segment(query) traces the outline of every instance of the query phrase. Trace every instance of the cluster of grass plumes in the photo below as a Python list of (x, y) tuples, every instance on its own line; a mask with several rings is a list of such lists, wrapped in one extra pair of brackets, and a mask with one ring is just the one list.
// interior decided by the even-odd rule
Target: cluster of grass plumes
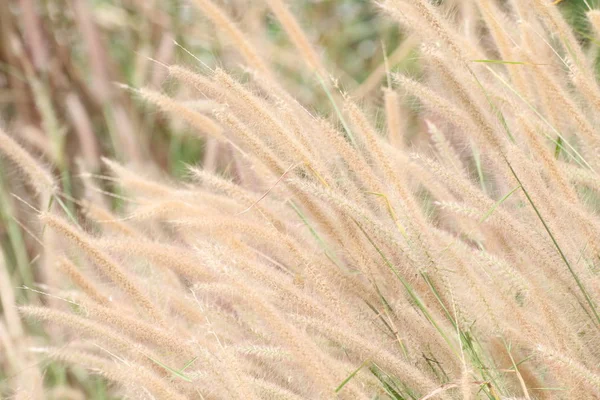
[[(239, 50), (249, 69), (245, 81), (222, 69), (169, 67), (170, 79), (197, 90), (198, 98), (210, 98), (210, 112), (202, 113), (185, 102), (145, 89), (133, 92), (141, 98), (223, 144), (219, 157), (230, 160), (226, 175), (191, 166), (185, 183), (169, 181), (105, 159), (110, 176), (89, 176), (89, 194), (106, 180), (120, 185), (118, 213), (91, 198), (83, 204), (77, 224), (73, 215), (52, 204), (40, 213), (46, 261), (48, 306), (21, 306), (22, 316), (48, 325), (56, 334), (49, 347), (35, 349), (42, 357), (91, 369), (117, 384), (118, 390), (134, 398), (188, 399), (326, 399), (330, 398), (451, 399), (591, 399), (600, 396), (599, 346), (600, 312), (598, 185), (600, 89), (595, 72), (595, 49), (584, 46), (554, 6), (543, 0), (484, 1), (460, 2), (450, 14), (424, 0), (385, 0), (379, 6), (419, 39), (424, 73), (420, 80), (391, 72), (382, 96), (385, 127), (375, 121), (376, 112), (337, 90), (327, 79), (325, 66), (285, 4), (279, 0), (267, 1), (332, 106), (331, 119), (311, 113), (279, 80), (263, 54), (249, 43), (228, 14), (208, 0), (195, 2)], [(61, 198), (50, 175), (10, 142), (0, 148), (22, 169), (43, 199)], [(411, 128), (404, 119), (411, 106), (423, 123)], [(69, 279), (70, 285), (60, 285), (59, 275)], [(598, 11), (589, 10), (593, 25)], [(27, 393), (22, 384), (15, 393)]]

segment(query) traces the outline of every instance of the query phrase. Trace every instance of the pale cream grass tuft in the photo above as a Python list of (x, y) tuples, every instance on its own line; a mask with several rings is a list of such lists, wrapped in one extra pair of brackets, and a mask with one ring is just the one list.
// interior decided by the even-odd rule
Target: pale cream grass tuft
[(290, 12), (284, 0), (267, 0), (267, 3), (280, 22), (283, 27), (294, 44), (299, 50), (308, 66), (319, 74), (323, 76), (326, 74), (326, 69), (322, 64), (320, 58), (307, 38), (304, 32), (295, 18)]
[(135, 364), (120, 365), (116, 362), (76, 350), (50, 350), (51, 357), (56, 360), (83, 366), (93, 371), (97, 371), (111, 380), (119, 383), (126, 387), (129, 386), (138, 386), (146, 389), (163, 399), (170, 400), (183, 400), (187, 398), (179, 393), (171, 387), (168, 381), (147, 369)]
[(597, 37), (600, 37), (600, 11), (598, 10), (592, 10), (587, 13), (587, 17), (589, 20), (594, 30)]
[(162, 110), (182, 118), (192, 126), (202, 133), (223, 141), (222, 128), (210, 118), (183, 105), (178, 101), (176, 101), (167, 96), (148, 89), (140, 89), (139, 92), (140, 96), (149, 102), (155, 105)]
[(79, 271), (79, 269), (73, 262), (63, 256), (56, 262), (58, 270), (62, 271), (72, 282), (88, 296), (99, 304), (106, 305), (110, 305), (110, 299), (104, 294), (103, 294), (101, 289), (97, 287), (96, 283), (89, 279)]
[(58, 188), (50, 171), (48, 171), (13, 139), (0, 129), (0, 152), (4, 158), (8, 159), (16, 165), (28, 178), (27, 180), (36, 191), (38, 195), (42, 195), (48, 197), (55, 193)]
[(197, 7), (214, 23), (217, 28), (227, 35), (232, 44), (240, 51), (250, 66), (268, 77), (271, 73), (268, 66), (264, 62), (262, 58), (248, 41), (245, 36), (234, 23), (230, 19), (222, 9), (209, 0), (193, 0)]
[(61, 219), (49, 214), (45, 214), (40, 216), (41, 221), (49, 227), (69, 240), (73, 245), (82, 250), (95, 264), (103, 273), (125, 292), (147, 312), (151, 316), (159, 323), (163, 318), (157, 308), (149, 298), (119, 266), (119, 265), (96, 247), (91, 239), (84, 233), (79, 231)]

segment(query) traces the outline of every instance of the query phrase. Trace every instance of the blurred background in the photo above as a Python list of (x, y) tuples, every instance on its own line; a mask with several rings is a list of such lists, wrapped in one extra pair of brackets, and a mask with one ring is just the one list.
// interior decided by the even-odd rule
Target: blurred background
[[(168, 78), (165, 65), (178, 64), (199, 72), (205, 66), (226, 68), (244, 80), (243, 58), (195, 7), (193, 0), (0, 0), (0, 126), (52, 170), (60, 183), (65, 205), (75, 215), (80, 211), (76, 199), (83, 198), (81, 180), (84, 174), (103, 174), (102, 156), (135, 164), (175, 178), (184, 174), (186, 164), (202, 164), (210, 170), (226, 169), (227, 165), (214, 156), (216, 144), (200, 136), (181, 121), (163, 116), (126, 88), (149, 88), (166, 93), (199, 109), (210, 109), (210, 105), (187, 87), (181, 87)], [(317, 47), (337, 89), (352, 95), (376, 117), (386, 76), (385, 55), (390, 69), (418, 76), (418, 40), (403, 34), (394, 22), (380, 15), (374, 3), (366, 0), (295, 0), (287, 2), (312, 42)], [(41, 248), (37, 240), (35, 213), (26, 203), (34, 204), (33, 196), (16, 168), (0, 158), (0, 244), (17, 304), (42, 302), (46, 299), (40, 293), (38, 262)], [(283, 86), (310, 110), (325, 115), (331, 113), (330, 104), (314, 76), (307, 71), (293, 46), (264, 2), (252, 0), (216, 0), (217, 4), (230, 16), (275, 69)], [(110, 399), (110, 390), (102, 380), (77, 371), (67, 371), (58, 365), (39, 363), (20, 368), (39, 368), (43, 373), (49, 398)], [(563, 0), (560, 5), (580, 33), (581, 40), (593, 40), (584, 23), (585, 0)], [(24, 371), (10, 367), (8, 358), (0, 350), (0, 397), (10, 394), (11, 380)], [(27, 345), (44, 344), (44, 334), (38, 326), (26, 326), (27, 335), (37, 338)], [(409, 123), (418, 123), (408, 106), (404, 116)], [(460, 0), (440, 2), (451, 10)]]
[[(170, 173), (178, 174), (181, 162), (195, 162), (202, 156), (202, 143), (188, 138), (185, 126), (169, 123), (148, 109), (115, 83), (163, 90), (174, 96), (186, 96), (166, 79), (166, 70), (161, 64), (180, 64), (197, 70), (201, 63), (241, 71), (242, 58), (194, 7), (192, 1), (121, 0), (7, 0), (0, 3), (0, 81), (2, 120), (29, 146), (39, 151), (61, 171), (70, 171), (78, 155), (91, 170), (98, 168), (100, 155), (136, 162), (151, 160)], [(399, 44), (400, 35), (394, 24), (379, 17), (374, 6), (367, 1), (293, 1), (292, 10), (298, 17), (342, 87), (356, 88), (383, 62), (382, 42), (390, 52)], [(220, 1), (223, 8), (270, 61), (295, 96), (308, 104), (319, 106), (318, 99), (313, 99), (313, 77), (305, 76), (294, 49), (263, 2), (246, 0)]]

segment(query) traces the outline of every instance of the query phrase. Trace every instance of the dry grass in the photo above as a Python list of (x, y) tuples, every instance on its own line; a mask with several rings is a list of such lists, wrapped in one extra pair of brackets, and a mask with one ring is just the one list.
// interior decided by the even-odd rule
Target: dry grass
[[(27, 223), (6, 217), (11, 244), (19, 243), (20, 227), (36, 241), (33, 250), (12, 246), (13, 268), (0, 260), (0, 345), (5, 378), (0, 387), (9, 397), (34, 399), (123, 396), (152, 399), (554, 399), (600, 399), (600, 309), (599, 134), (600, 86), (597, 77), (595, 39), (574, 31), (554, 4), (540, 0), (446, 2), (439, 7), (425, 0), (386, 0), (377, 4), (380, 14), (411, 34), (361, 85), (341, 79), (355, 90), (343, 91), (327, 71), (335, 72), (284, 1), (270, 0), (256, 12), (276, 18), (291, 50), (295, 73), (284, 73), (270, 58), (273, 43), (258, 40), (261, 24), (250, 24), (216, 1), (194, 1), (228, 45), (242, 69), (202, 63), (186, 69), (162, 59), (165, 81), (186, 91), (169, 94), (144, 81), (138, 88), (119, 92), (110, 82), (103, 42), (91, 26), (80, 27), (93, 66), (95, 99), (116, 104), (104, 109), (115, 119), (114, 154), (127, 162), (99, 159), (82, 162), (80, 180), (64, 185), (72, 170), (61, 129), (55, 103), (36, 82), (34, 72), (49, 55), (39, 48), (25, 70), (42, 118), (40, 149), (52, 148), (50, 160), (33, 157), (6, 133), (0, 133), (2, 161), (31, 186), (2, 196), (9, 206), (29, 204)], [(188, 166), (183, 178), (165, 178), (154, 158), (150, 138), (131, 126), (127, 93), (165, 113), (176, 128), (183, 121), (211, 146), (202, 166)], [(74, 94), (65, 102), (83, 153), (98, 158), (93, 125), (81, 100)], [(391, 68), (418, 43), (419, 77)], [(16, 282), (28, 298), (18, 297), (10, 271), (27, 271), (32, 250), (38, 272)], [(102, 376), (110, 386), (91, 386), (79, 367)], [(74, 2), (78, 23), (89, 22), (90, 13), (83, 2)], [(591, 30), (598, 28), (598, 11), (588, 10)], [(33, 47), (41, 40), (39, 32), (27, 30)], [(55, 378), (42, 379), (44, 369)]]

